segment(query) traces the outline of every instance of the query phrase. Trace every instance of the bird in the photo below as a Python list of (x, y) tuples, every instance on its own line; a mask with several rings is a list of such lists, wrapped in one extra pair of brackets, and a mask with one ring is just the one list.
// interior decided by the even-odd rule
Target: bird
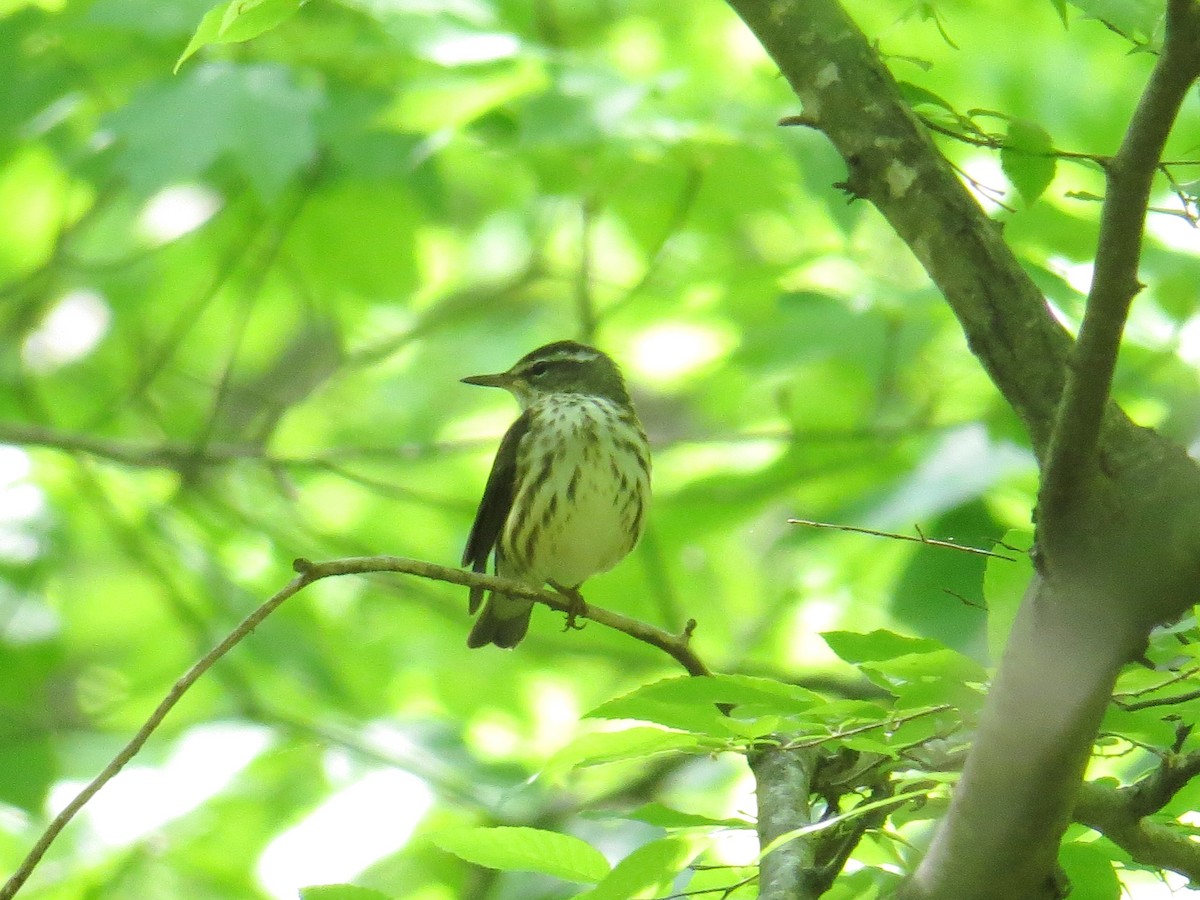
[[(484, 573), (492, 556), (494, 573), (539, 588), (547, 583), (581, 607), (580, 585), (589, 578), (612, 568), (633, 550), (643, 531), (650, 495), (651, 463), (649, 445), (618, 366), (608, 355), (590, 345), (563, 339), (532, 350), (503, 373), (463, 377), (463, 384), (504, 388), (514, 396), (522, 410), (500, 442), (466, 545), (461, 564)], [(468, 635), (469, 649), (493, 644), (501, 648), (513, 648), (525, 637), (532, 613), (533, 601), (492, 591)], [(484, 588), (470, 588), (469, 613), (475, 614), (483, 600)]]

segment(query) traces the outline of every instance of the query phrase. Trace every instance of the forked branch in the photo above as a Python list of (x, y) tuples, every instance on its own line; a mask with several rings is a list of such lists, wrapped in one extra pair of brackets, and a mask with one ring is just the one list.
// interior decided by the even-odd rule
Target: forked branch
[(1096, 469), (1098, 447), (1124, 327), (1132, 301), (1143, 285), (1137, 280), (1143, 233), (1153, 183), (1167, 140), (1188, 91), (1200, 74), (1200, 5), (1193, 0), (1169, 0), (1165, 43), (1118, 151), (1105, 168), (1107, 187), (1101, 218), (1092, 284), (1054, 425), (1039, 498), (1039, 514), (1052, 517), (1060, 513)]

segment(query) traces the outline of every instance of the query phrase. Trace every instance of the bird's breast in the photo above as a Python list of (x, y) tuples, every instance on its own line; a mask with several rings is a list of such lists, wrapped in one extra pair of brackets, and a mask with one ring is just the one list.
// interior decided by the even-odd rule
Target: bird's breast
[(517, 492), (502, 538), (506, 557), (520, 569), (527, 581), (550, 582), (574, 588), (593, 575), (608, 570), (628, 554), (640, 537), (649, 490), (649, 461), (643, 433), (633, 413), (606, 400), (581, 399), (538, 408), (518, 452)]

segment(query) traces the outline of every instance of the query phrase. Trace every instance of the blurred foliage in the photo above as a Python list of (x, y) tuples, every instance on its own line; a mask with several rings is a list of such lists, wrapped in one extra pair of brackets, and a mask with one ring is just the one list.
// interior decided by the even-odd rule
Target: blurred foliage
[[(720, 2), (505, 0), (258, 0), (0, 0), (0, 641), (0, 871), (14, 869), (51, 814), (110, 759), (182, 671), (290, 576), (291, 559), (385, 553), (457, 562), (497, 439), (515, 412), (510, 401), (457, 383), (563, 336), (595, 341), (624, 365), (655, 448), (655, 501), (648, 535), (629, 561), (585, 586), (587, 599), (673, 630), (696, 618), (695, 649), (724, 680), (678, 679), (667, 657), (595, 625), (571, 634), (544, 608), (517, 652), (466, 651), (465, 590), (411, 578), (330, 579), (293, 598), (192, 690), (130, 767), (67, 829), (23, 893), (30, 897), (268, 897), (555, 898), (591, 883), (596, 898), (740, 887), (725, 896), (753, 896), (753, 807), (745, 749), (772, 731), (875, 761), (888, 790), (925, 799), (887, 808), (887, 827), (870, 827), (830, 897), (878, 897), (903, 872), (943, 808), (954, 766), (902, 776), (892, 763), (919, 746), (960, 747), (1021, 590), (1017, 562), (785, 523), (788, 516), (902, 531), (1022, 555), (1037, 478), (1029, 448), (919, 267), (874, 211), (837, 190), (843, 166), (818, 133), (775, 125), (798, 105), (746, 30)], [(1012, 138), (1005, 151), (938, 136), (1066, 323), (1079, 317), (1104, 179), (1092, 161), (1036, 157), (1047, 148), (1111, 154), (1148, 69), (1162, 3), (887, 2), (852, 7), (922, 114), (969, 137), (989, 128)], [(1190, 446), (1200, 434), (1195, 234), (1180, 215), (1155, 215), (1116, 394), (1132, 414)], [(1149, 772), (1164, 748), (1194, 749), (1198, 700), (1114, 712), (1093, 773), (1127, 782)], [(1105, 898), (1146, 877), (1114, 844), (1075, 828), (1062, 860), (1082, 897)], [(1120, 689), (1143, 700), (1179, 692), (1200, 646), (1191, 620), (1164, 631)], [(1168, 155), (1192, 152), (1200, 115), (1190, 100)], [(826, 813), (868, 807), (856, 780)], [(1168, 823), (1195, 808), (1185, 792), (1158, 817)], [(1179, 210), (1179, 194), (1162, 183), (1155, 204)], [(717, 716), (713, 702), (738, 703), (735, 717)], [(506, 825), (485, 842), (466, 829)]]

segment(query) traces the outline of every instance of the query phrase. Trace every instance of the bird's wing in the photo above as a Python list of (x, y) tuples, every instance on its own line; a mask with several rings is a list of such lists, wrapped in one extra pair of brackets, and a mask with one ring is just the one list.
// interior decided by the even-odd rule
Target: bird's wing
[[(515, 491), (517, 453), (519, 442), (529, 428), (530, 416), (525, 411), (510, 427), (500, 443), (463, 555), (462, 565), (471, 565), (474, 572), (486, 572), (488, 557), (495, 546), (513, 503)], [(480, 588), (472, 588), (470, 592), (469, 610), (473, 615), (481, 602), (484, 591)]]

